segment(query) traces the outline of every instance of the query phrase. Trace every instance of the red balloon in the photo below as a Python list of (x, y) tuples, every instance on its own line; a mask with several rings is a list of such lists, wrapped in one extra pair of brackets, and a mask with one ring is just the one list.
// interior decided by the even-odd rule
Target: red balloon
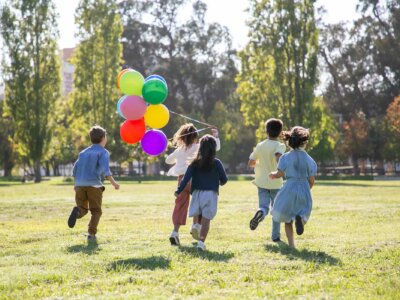
[(123, 141), (129, 144), (134, 144), (138, 142), (142, 139), (145, 134), (146, 128), (144, 118), (140, 118), (142, 119), (134, 120), (127, 120), (121, 125), (120, 130), (120, 135)]

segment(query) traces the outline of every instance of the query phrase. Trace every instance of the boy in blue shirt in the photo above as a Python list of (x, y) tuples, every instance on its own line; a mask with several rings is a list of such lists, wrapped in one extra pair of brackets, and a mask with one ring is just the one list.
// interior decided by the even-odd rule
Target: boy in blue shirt
[(68, 225), (71, 229), (75, 226), (76, 220), (86, 215), (90, 209), (91, 217), (88, 227), (88, 241), (96, 241), (97, 228), (102, 212), (101, 206), (102, 204), (102, 195), (105, 189), (101, 180), (101, 175), (108, 179), (117, 191), (119, 189), (119, 185), (114, 179), (109, 168), (109, 153), (105, 148), (107, 140), (106, 130), (101, 127), (96, 125), (91, 128), (89, 133), (92, 145), (80, 152), (78, 159), (75, 163), (73, 169), (73, 176), (75, 180), (74, 188), (75, 192), (76, 207), (74, 207), (68, 220)]

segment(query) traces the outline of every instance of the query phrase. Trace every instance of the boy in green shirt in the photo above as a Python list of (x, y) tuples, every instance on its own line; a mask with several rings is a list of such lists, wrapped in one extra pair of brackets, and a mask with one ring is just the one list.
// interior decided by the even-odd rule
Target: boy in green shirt
[[(266, 131), (268, 138), (257, 145), (251, 154), (249, 160), (248, 165), (250, 168), (254, 168), (255, 174), (254, 184), (258, 187), (259, 205), (259, 209), (251, 220), (250, 223), (250, 229), (255, 230), (260, 222), (264, 219), (272, 207), (277, 193), (282, 186), (283, 182), (282, 178), (273, 180), (270, 179), (268, 175), (277, 169), (277, 164), (281, 155), (286, 151), (286, 145), (278, 141), (278, 138), (282, 132), (283, 122), (279, 119), (268, 119), (265, 124)], [(272, 235), (271, 237), (274, 242), (280, 242), (280, 223), (272, 222)]]

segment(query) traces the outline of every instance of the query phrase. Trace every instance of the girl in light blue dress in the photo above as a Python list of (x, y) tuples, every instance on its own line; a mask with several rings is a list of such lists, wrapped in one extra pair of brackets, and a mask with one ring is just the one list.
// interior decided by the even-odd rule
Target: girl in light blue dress
[(273, 220), (277, 222), (284, 222), (286, 234), (288, 239), (289, 246), (294, 248), (293, 225), (293, 221), (295, 221), (296, 232), (300, 236), (304, 231), (304, 226), (310, 216), (312, 208), (312, 203), (311, 188), (313, 187), (317, 170), (317, 166), (315, 162), (307, 153), (305, 149), (309, 139), (309, 130), (296, 125), (290, 132), (283, 132), (284, 139), (292, 149), (280, 157), (277, 168), (278, 170), (270, 173), (270, 178), (275, 179), (285, 176), (286, 181), (276, 196), (274, 205), (272, 209)]

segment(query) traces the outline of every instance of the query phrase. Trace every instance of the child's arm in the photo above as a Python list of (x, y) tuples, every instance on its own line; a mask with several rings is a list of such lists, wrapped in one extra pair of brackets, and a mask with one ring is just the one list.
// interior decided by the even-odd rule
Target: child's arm
[(118, 190), (120, 186), (119, 185), (114, 179), (111, 173), (111, 171), (109, 167), (109, 154), (107, 151), (106, 153), (102, 154), (99, 159), (99, 164), (101, 168), (106, 179), (109, 180), (115, 189)]
[(277, 162), (279, 162), (279, 160), (282, 155), (281, 153), (277, 152), (276, 154), (275, 152), (275, 157)]
[(120, 185), (114, 180), (113, 176), (108, 176), (104, 178), (106, 178), (106, 179), (110, 181), (110, 182), (117, 191), (120, 187)]
[(315, 177), (314, 176), (310, 176), (308, 179), (309, 184), (310, 188), (311, 190), (314, 185), (315, 181)]
[(225, 185), (227, 183), (228, 179), (226, 172), (221, 162), (219, 161), (217, 161), (217, 168), (219, 175), (220, 185)]
[(217, 128), (213, 128), (212, 129), (211, 128), (212, 134), (216, 140), (216, 151), (219, 151), (221, 149), (221, 145), (219, 137), (219, 134)]
[(165, 161), (168, 164), (172, 165), (176, 163), (176, 158), (178, 151), (178, 149), (177, 149), (172, 152), (172, 153), (168, 155)]
[(250, 155), (248, 163), (248, 168), (255, 168), (257, 163), (257, 159), (259, 158), (259, 145), (257, 145), (254, 149), (254, 150)]
[(284, 172), (280, 170), (276, 170), (278, 171), (271, 172), (269, 175), (269, 178), (272, 179), (276, 179), (280, 178), (284, 176)]
[(256, 164), (256, 160), (250, 159), (249, 159), (248, 163), (248, 167), (251, 168), (255, 168)]
[(191, 166), (189, 166), (184, 176), (184, 177), (175, 193), (174, 194), (176, 197), (183, 191), (190, 180), (192, 178), (193, 174), (193, 167)]

